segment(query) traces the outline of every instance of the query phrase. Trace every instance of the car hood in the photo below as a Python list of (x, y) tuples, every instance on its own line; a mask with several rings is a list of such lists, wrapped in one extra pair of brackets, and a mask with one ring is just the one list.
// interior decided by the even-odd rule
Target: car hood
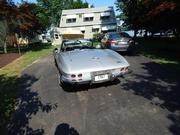
[(63, 53), (62, 56), (63, 60), (65, 63), (69, 73), (76, 72), (89, 72), (93, 71), (106, 70), (110, 69), (117, 68), (120, 66), (123, 66), (125, 63), (128, 67), (129, 66), (128, 62), (120, 55), (117, 53), (111, 50), (107, 49), (85, 49), (83, 50), (77, 50)]

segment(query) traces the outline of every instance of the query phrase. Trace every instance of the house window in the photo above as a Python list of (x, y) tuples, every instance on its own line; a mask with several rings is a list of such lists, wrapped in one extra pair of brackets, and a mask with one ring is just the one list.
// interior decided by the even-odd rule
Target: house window
[(92, 32), (99, 32), (99, 28), (92, 28)]
[(86, 30), (81, 30), (81, 34), (82, 32), (84, 35), (85, 31)]
[(84, 20), (84, 22), (91, 21), (93, 21), (94, 17), (85, 17)]
[(110, 19), (110, 16), (101, 16), (101, 20), (106, 21)]
[(109, 20), (112, 13), (109, 11), (108, 12), (104, 12), (100, 13), (100, 19), (104, 21), (105, 21)]
[(68, 18), (70, 19), (66, 19), (66, 23), (75, 23), (76, 22), (76, 18)]

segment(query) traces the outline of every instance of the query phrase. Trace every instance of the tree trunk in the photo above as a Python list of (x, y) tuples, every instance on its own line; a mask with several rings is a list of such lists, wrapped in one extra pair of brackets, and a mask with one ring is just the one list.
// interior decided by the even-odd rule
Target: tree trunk
[(145, 37), (147, 37), (147, 32), (149, 31), (145, 30), (144, 38)]
[[(7, 43), (6, 43), (6, 40), (4, 41), (4, 45), (3, 48), (4, 48), (4, 53), (7, 53)], [(6, 39), (6, 38), (5, 38)]]
[(163, 34), (163, 33), (161, 30), (160, 35), (161, 38)]
[(151, 37), (154, 37), (154, 32), (151, 32)]
[(135, 29), (134, 32), (134, 37), (137, 37), (137, 32), (139, 31)]
[(17, 46), (19, 55), (21, 55), (21, 51), (20, 44), (18, 42), (18, 36), (19, 35), (15, 34), (14, 39), (14, 44)]
[(19, 55), (21, 55), (20, 45), (18, 44), (17, 43), (18, 51)]
[(175, 29), (173, 29), (173, 35), (176, 37), (180, 36), (179, 35), (177, 30)]

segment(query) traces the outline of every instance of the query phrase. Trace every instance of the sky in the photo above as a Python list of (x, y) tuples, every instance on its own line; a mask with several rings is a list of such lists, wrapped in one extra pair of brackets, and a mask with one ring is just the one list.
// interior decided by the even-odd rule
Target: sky
[(114, 6), (115, 0), (85, 0), (90, 4), (92, 4), (96, 7), (111, 6)]
[[(116, 0), (83, 0), (86, 1), (90, 4), (92, 4), (96, 7), (100, 7), (109, 6), (114, 6), (114, 11), (115, 9), (115, 5), (114, 4)], [(24, 1), (32, 2), (36, 2), (36, 0), (26, 0)], [(16, 3), (19, 2), (20, 4), (21, 0), (12, 0)]]
[[(83, 0), (86, 1), (91, 4), (95, 5), (95, 7), (108, 6), (113, 6), (116, 0)], [(36, 0), (26, 0), (24, 1), (32, 2), (36, 2)], [(22, 1), (20, 0), (13, 0), (15, 3), (20, 2)]]

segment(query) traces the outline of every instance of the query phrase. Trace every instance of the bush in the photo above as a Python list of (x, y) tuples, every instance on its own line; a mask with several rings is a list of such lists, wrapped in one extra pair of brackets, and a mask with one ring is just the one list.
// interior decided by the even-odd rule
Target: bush
[(102, 37), (102, 34), (100, 33), (97, 33), (93, 34), (93, 40), (96, 41), (101, 41)]

